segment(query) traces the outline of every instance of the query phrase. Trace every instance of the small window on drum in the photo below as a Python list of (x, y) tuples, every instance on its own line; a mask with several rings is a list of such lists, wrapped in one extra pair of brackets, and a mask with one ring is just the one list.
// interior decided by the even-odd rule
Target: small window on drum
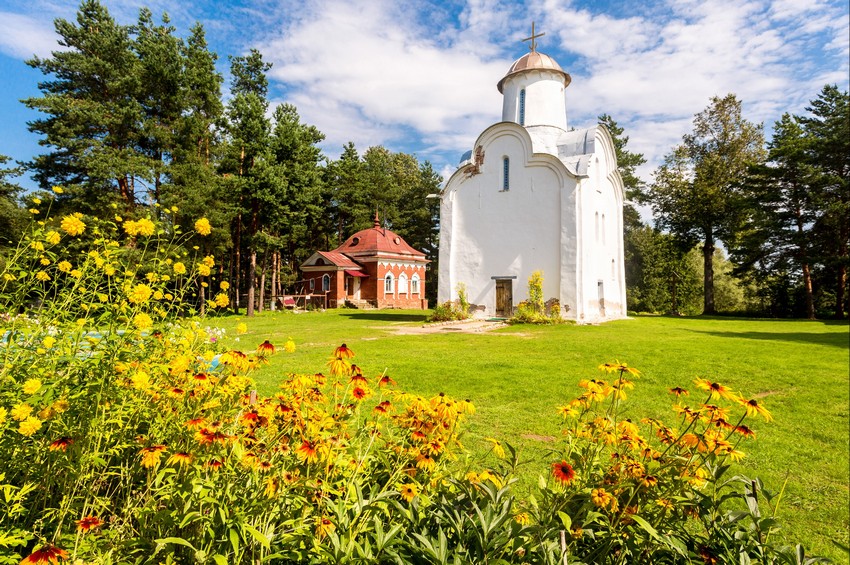
[(510, 162), (508, 157), (503, 157), (503, 174), (502, 191), (508, 191), (510, 188), (510, 181), (509, 183), (510, 175)]

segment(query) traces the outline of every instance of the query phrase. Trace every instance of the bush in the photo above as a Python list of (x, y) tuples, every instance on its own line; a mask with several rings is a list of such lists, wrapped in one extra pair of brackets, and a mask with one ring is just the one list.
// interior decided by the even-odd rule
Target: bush
[[(676, 428), (653, 419), (625, 420), (623, 401), (638, 371), (617, 362), (600, 367), (613, 378), (581, 381), (582, 395), (558, 409), (565, 422), (563, 443), (551, 454), (552, 470), (527, 501), (518, 500), (510, 488), (520, 460), (511, 446), (490, 438), (497, 461), (489, 467), (468, 457), (457, 439), (473, 405), (441, 395), (428, 398), (402, 393), (386, 375), (368, 376), (352, 360), (354, 354), (344, 343), (333, 352), (325, 374), (286, 376), (275, 396), (257, 396), (249, 373), (277, 349), (267, 341), (250, 353), (221, 349), (218, 336), (194, 319), (181, 318), (181, 305), (165, 295), (193, 289), (196, 275), (175, 264), (168, 241), (134, 239), (134, 255), (126, 254), (113, 237), (99, 236), (85, 255), (68, 255), (55, 239), (82, 235), (83, 218), (66, 222), (65, 237), (44, 227), (29, 234), (1, 274), (0, 458), (4, 463), (0, 477), (0, 563), (94, 562), (99, 563), (562, 563), (633, 563), (796, 563), (804, 554), (772, 545), (777, 497), (757, 481), (726, 477), (730, 461), (743, 456), (737, 445), (755, 435), (744, 419), (771, 416), (758, 401), (740, 398), (715, 382), (697, 380), (707, 399), (694, 407), (678, 403)], [(203, 259), (192, 262), (202, 277), (210, 271)], [(146, 268), (142, 274), (135, 258), (140, 246)]]
[(513, 324), (555, 324), (564, 322), (560, 314), (560, 303), (558, 299), (551, 299), (548, 304), (543, 301), (543, 274), (539, 270), (532, 273), (528, 281), (528, 299), (519, 303), (514, 314), (507, 322)]
[(463, 320), (468, 318), (468, 314), (456, 306), (451, 301), (447, 301), (434, 307), (432, 314), (427, 319), (428, 322), (437, 322), (458, 321)]

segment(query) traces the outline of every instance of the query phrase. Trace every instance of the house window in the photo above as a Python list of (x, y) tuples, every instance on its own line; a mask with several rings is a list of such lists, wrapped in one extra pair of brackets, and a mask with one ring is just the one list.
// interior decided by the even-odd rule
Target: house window
[(309, 282), (309, 288), (311, 292), (315, 289), (315, 279), (313, 279), (311, 278)]
[(327, 293), (330, 289), (330, 276), (329, 274), (325, 274), (322, 278), (322, 291)]
[(411, 294), (419, 294), (420, 292), (419, 286), (420, 280), (418, 274), (414, 274), (411, 279), (410, 284), (411, 290)]
[(525, 89), (520, 90), (519, 103), (519, 124), (523, 126), (525, 125), (525, 105), (526, 93)]
[(385, 278), (385, 288), (384, 290), (385, 294), (393, 294), (394, 290), (394, 281), (392, 273), (388, 273)]
[(398, 291), (399, 295), (407, 295), (408, 280), (406, 275), (403, 272), (398, 279)]
[(509, 183), (510, 163), (508, 157), (503, 157), (503, 178), (502, 191), (508, 191), (510, 187)]

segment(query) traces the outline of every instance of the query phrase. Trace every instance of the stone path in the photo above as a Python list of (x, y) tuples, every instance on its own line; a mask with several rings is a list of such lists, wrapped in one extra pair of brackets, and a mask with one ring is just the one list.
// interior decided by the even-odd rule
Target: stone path
[(501, 321), (469, 320), (470, 321), (425, 324), (421, 326), (385, 326), (380, 329), (389, 330), (398, 335), (418, 335), (440, 333), (478, 333), (487, 332), (498, 328), (507, 327), (506, 323)]

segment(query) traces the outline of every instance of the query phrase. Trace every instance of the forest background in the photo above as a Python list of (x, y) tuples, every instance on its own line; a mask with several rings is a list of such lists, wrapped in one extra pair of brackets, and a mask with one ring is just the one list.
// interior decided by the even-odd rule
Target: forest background
[[(217, 54), (209, 50), (201, 24), (182, 36), (165, 16), (159, 21), (145, 8), (134, 25), (119, 25), (99, 2), (83, 1), (75, 21), (56, 20), (56, 29), (66, 50), (27, 63), (45, 74), (38, 96), (22, 102), (44, 116), (29, 123), (30, 130), (41, 136), (45, 152), (28, 163), (13, 163), (0, 155), (0, 245), (13, 245), (29, 223), (45, 215), (39, 206), (53, 186), (63, 187), (49, 214), (54, 217), (80, 212), (91, 218), (154, 219), (185, 232), (199, 217), (207, 217), (214, 228), (210, 237), (185, 242), (216, 258), (212, 282), (229, 282), (229, 309), (251, 315), (272, 297), (295, 289), (299, 266), (313, 251), (334, 248), (354, 232), (371, 226), (374, 215), (431, 259), (426, 281), (429, 302), (434, 305), (438, 269), (439, 201), (441, 178), (429, 162), (379, 146), (360, 151), (350, 142), (336, 161), (324, 156), (318, 146), (324, 136), (316, 127), (303, 123), (294, 105), (269, 106), (267, 74), (271, 68), (258, 51), (230, 59), (229, 96), (221, 94), (226, 79), (216, 69)], [(850, 111), (847, 94), (828, 84), (814, 96), (805, 115), (784, 114), (766, 141), (763, 125), (747, 121), (735, 94), (714, 98), (694, 119), (693, 130), (670, 152), (647, 184), (634, 173), (646, 160), (627, 149), (628, 137), (610, 115), (598, 117), (614, 137), (629, 202), (623, 212), (629, 311), (844, 318), (849, 299), (847, 273), (850, 236)], [(43, 191), (25, 193), (14, 181), (21, 174), (31, 174)], [(633, 204), (650, 206), (656, 225), (645, 225)], [(200, 285), (194, 298), (203, 307), (208, 290)]]

